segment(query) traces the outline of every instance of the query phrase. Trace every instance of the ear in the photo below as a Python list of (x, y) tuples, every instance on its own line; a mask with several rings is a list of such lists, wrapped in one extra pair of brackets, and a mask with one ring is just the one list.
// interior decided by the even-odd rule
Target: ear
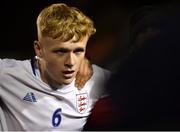
[(42, 56), (42, 50), (39, 42), (35, 40), (34, 43), (34, 49), (36, 56), (38, 56), (40, 59)]

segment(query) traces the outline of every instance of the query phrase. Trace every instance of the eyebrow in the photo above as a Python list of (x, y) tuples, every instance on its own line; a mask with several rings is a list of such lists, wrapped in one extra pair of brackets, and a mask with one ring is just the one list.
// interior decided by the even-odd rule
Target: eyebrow
[[(60, 48), (53, 50), (56, 52), (57, 51), (66, 52), (70, 52), (71, 50), (67, 48)], [(76, 48), (72, 51), (75, 52), (81, 52), (85, 51), (85, 49), (80, 47)]]
[(72, 52), (82, 52), (86, 50), (83, 48), (77, 48)]

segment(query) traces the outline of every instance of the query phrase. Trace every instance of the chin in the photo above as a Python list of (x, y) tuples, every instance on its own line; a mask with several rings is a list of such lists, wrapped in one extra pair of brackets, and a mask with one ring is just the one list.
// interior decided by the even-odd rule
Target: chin
[(67, 79), (63, 81), (63, 84), (66, 85), (70, 84), (73, 80), (74, 79)]

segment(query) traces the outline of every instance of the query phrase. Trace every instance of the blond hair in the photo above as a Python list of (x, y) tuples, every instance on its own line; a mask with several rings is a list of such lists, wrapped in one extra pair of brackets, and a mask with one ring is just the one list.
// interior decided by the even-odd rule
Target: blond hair
[(96, 32), (93, 22), (90, 18), (83, 14), (80, 10), (75, 7), (70, 7), (65, 4), (61, 3), (57, 4), (53, 4), (47, 7), (41, 11), (37, 19), (37, 23), (38, 38), (45, 37), (50, 37), (54, 39), (58, 38), (59, 39), (64, 42), (70, 40), (74, 37), (76, 39), (73, 41), (78, 41), (84, 37), (88, 35), (89, 37)]

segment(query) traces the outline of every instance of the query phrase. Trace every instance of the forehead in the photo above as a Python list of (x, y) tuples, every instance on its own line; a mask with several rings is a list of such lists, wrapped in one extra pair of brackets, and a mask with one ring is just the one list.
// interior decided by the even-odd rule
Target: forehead
[(73, 39), (65, 42), (60, 41), (62, 40), (57, 39), (53, 39), (49, 37), (43, 37), (40, 41), (40, 42), (44, 48), (51, 48), (49, 49), (56, 48), (63, 48), (61, 47), (69, 49), (73, 49), (77, 47), (81, 47), (85, 48), (87, 44), (88, 39), (89, 37), (87, 36), (83, 38), (79, 41), (77, 42), (72, 41), (74, 40)]

